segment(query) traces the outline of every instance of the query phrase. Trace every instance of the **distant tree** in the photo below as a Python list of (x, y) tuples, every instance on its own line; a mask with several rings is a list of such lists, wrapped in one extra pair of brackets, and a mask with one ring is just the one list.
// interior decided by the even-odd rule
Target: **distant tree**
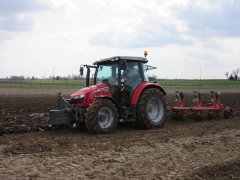
[(233, 77), (234, 76), (236, 75), (236, 71), (234, 69), (232, 72)]
[(234, 79), (235, 80), (239, 79), (238, 78), (237, 74), (235, 74)]
[(11, 75), (10, 80), (24, 80), (26, 78), (23, 76), (12, 76)]
[(229, 72), (227, 71), (225, 72), (225, 76), (230, 80), (240, 80), (240, 74), (239, 76), (240, 72), (240, 68), (236, 68), (235, 70), (232, 70), (232, 72), (230, 76), (229, 77)]
[(225, 75), (227, 78), (228, 80), (229, 76), (229, 72), (227, 71), (226, 70)]
[(234, 80), (233, 74), (231, 74), (229, 78), (229, 80)]
[(60, 80), (62, 78), (60, 76), (56, 76), (56, 80)]
[(236, 79), (237, 80), (239, 76), (240, 70), (240, 68), (237, 68), (235, 71), (235, 75), (237, 76)]
[(75, 76), (74, 72), (71, 77), (74, 81)]

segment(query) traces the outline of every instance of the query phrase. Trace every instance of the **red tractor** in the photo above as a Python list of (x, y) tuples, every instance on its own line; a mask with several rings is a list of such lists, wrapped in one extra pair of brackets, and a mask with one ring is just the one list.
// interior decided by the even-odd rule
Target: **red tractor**
[[(145, 57), (139, 57), (119, 56), (103, 59), (95, 62), (94, 65), (82, 65), (80, 68), (80, 74), (83, 75), (84, 68), (87, 68), (86, 83), (86, 87), (77, 91), (70, 96), (70, 99), (64, 99), (60, 93), (58, 97), (58, 109), (54, 110), (50, 110), (50, 124), (55, 125), (67, 124), (74, 129), (84, 125), (90, 133), (108, 133), (113, 131), (116, 127), (118, 122), (132, 121), (133, 120), (143, 129), (148, 129), (154, 127), (161, 127), (166, 120), (167, 107), (166, 102), (164, 97), (166, 93), (159, 83), (155, 82), (148, 82), (146, 71), (156, 68), (145, 64), (148, 62), (145, 54)], [(91, 69), (96, 70), (92, 78), (90, 78), (90, 73)], [(61, 110), (60, 106), (62, 102), (65, 104), (65, 108)], [(90, 87), (90, 79), (92, 84)]]

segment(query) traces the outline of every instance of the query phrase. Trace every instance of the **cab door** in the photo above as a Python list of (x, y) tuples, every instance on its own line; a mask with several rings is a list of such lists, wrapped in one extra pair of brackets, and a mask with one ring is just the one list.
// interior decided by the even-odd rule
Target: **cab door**
[(130, 106), (130, 104), (133, 92), (142, 81), (140, 69), (139, 65), (140, 66), (139, 62), (132, 61), (128, 61), (127, 64), (126, 69), (122, 70), (121, 69), (120, 75), (121, 73), (121, 81), (124, 81), (124, 84), (122, 90), (122, 104), (125, 106)]

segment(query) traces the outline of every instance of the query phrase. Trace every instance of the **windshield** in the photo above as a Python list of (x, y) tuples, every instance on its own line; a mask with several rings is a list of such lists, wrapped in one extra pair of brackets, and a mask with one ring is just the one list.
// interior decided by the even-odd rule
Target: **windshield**
[(117, 85), (118, 83), (118, 64), (114, 63), (116, 64), (99, 65), (97, 69), (96, 82), (96, 84), (100, 84), (106, 82), (107, 82), (111, 85)]

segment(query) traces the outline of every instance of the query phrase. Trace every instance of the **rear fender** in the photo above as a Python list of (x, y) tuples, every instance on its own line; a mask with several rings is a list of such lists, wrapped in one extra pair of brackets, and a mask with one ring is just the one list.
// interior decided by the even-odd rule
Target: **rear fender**
[(149, 88), (155, 88), (160, 90), (163, 94), (165, 97), (166, 93), (165, 90), (161, 87), (159, 83), (154, 83), (144, 82), (142, 83), (137, 87), (133, 93), (133, 94), (130, 104), (132, 105), (136, 105), (138, 100), (140, 96), (143, 91)]

